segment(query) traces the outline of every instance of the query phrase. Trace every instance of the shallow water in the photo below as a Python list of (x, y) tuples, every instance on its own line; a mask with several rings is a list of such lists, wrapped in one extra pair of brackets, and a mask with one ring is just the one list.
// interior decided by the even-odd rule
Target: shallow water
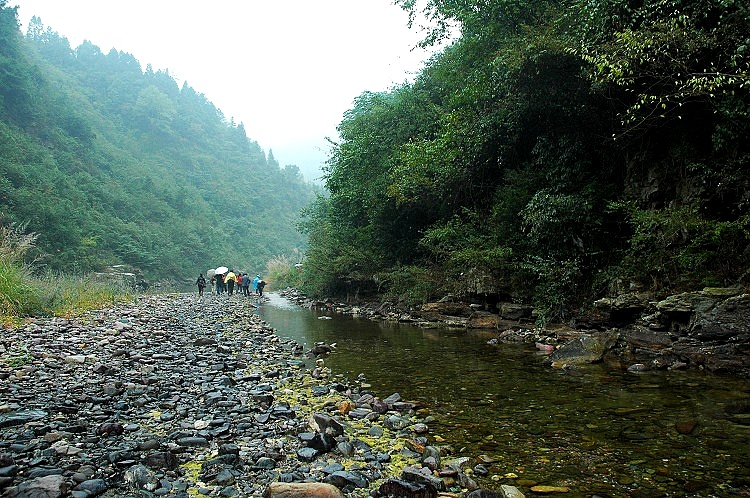
[(337, 351), (324, 360), (334, 373), (353, 379), (362, 373), (380, 398), (395, 392), (427, 409), (437, 421), (430, 423), (430, 444), (450, 444), (456, 455), (489, 457), (487, 477), (476, 477), (485, 488), (497, 488), (501, 484), (517, 485), (528, 497), (530, 485), (565, 486), (570, 491), (559, 496), (684, 496), (719, 497), (750, 496), (750, 381), (695, 372), (663, 372), (634, 374), (609, 370), (601, 364), (570, 371), (551, 369), (531, 345), (488, 345), (492, 333), (451, 329), (429, 330), (411, 326), (349, 317), (315, 312), (294, 305), (272, 293), (269, 302), (262, 304), (258, 312), (283, 337), (295, 338), (308, 349), (316, 342), (337, 343)]

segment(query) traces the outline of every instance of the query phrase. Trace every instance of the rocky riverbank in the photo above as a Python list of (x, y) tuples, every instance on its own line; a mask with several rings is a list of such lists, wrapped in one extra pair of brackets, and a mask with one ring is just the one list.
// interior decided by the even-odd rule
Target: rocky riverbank
[(498, 332), (492, 343), (523, 342), (535, 344), (537, 349), (549, 355), (549, 363), (554, 367), (573, 368), (584, 364), (605, 361), (615, 368), (632, 371), (693, 368), (750, 379), (750, 295), (737, 288), (707, 288), (700, 291), (685, 293), (659, 299), (646, 293), (630, 293), (597, 301), (586, 316), (565, 324), (549, 324), (544, 327), (535, 327), (532, 307), (511, 303), (500, 303), (497, 310), (488, 311), (480, 304), (448, 299), (411, 308), (394, 302), (346, 304), (331, 300), (312, 300), (292, 289), (284, 291), (287, 298), (303, 306), (325, 311), (366, 317), (371, 319), (405, 322), (427, 328), (448, 326), (492, 330)]
[(0, 494), (5, 498), (200, 496), (363, 496), (523, 496), (514, 486), (503, 486), (494, 492), (479, 489), (471, 475), (484, 471), (481, 462), (457, 455), (429, 439), (431, 416), (394, 392), (380, 399), (361, 378), (351, 382), (326, 369), (323, 358), (310, 358), (298, 343), (281, 340), (254, 312), (254, 303), (241, 297), (177, 295), (143, 296), (135, 303), (115, 306), (78, 317), (33, 320), (19, 328), (6, 328), (0, 336)]

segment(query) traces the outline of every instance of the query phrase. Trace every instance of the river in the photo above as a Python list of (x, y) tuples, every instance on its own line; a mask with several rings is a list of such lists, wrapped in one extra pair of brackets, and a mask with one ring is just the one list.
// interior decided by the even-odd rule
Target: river
[(486, 488), (511, 483), (526, 493), (534, 484), (569, 488), (562, 496), (638, 497), (673, 496), (729, 497), (750, 495), (750, 381), (692, 371), (633, 373), (609, 370), (601, 364), (568, 371), (550, 368), (532, 345), (489, 345), (493, 333), (458, 329), (424, 329), (404, 324), (367, 320), (306, 310), (271, 292), (269, 301), (260, 306), (258, 313), (283, 337), (293, 338), (309, 349), (317, 342), (336, 343), (336, 351), (325, 359), (326, 366), (352, 380), (363, 374), (374, 393), (382, 398), (396, 392), (424, 408), (436, 419), (430, 423), (430, 444), (451, 446), (454, 456), (482, 457), (489, 473), (476, 479)]

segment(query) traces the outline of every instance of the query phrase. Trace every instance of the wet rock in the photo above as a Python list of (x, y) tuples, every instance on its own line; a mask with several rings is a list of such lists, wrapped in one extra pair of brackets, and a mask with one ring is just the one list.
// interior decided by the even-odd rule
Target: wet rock
[(686, 420), (680, 421), (675, 423), (675, 428), (678, 433), (686, 435), (691, 434), (697, 426), (697, 421), (693, 420)]
[(413, 467), (405, 467), (402, 472), (401, 479), (408, 481), (431, 486), (432, 487), (439, 491), (445, 490), (445, 483), (439, 478), (433, 475), (429, 469), (421, 469)]
[(478, 489), (472, 491), (466, 495), (466, 498), (505, 498), (504, 493), (483, 489)]
[(444, 302), (427, 303), (421, 306), (422, 316), (426, 316), (431, 313), (444, 316), (468, 317), (474, 312), (469, 305), (459, 302), (450, 302), (446, 301)]
[(388, 429), (398, 431), (406, 428), (410, 426), (411, 422), (408, 418), (396, 415), (390, 415), (383, 420), (383, 426)]
[(520, 490), (514, 486), (508, 485), (501, 485), (500, 490), (504, 498), (524, 498), (524, 494)]
[(379, 486), (378, 492), (380, 496), (392, 496), (410, 498), (435, 498), (439, 495), (437, 489), (429, 483), (408, 481), (400, 479), (389, 479)]
[(608, 314), (611, 321), (617, 322), (628, 321), (633, 319), (648, 308), (650, 297), (648, 294), (636, 293), (627, 293), (611, 298), (604, 298), (597, 300), (594, 304), (595, 308)]
[(524, 319), (530, 318), (532, 314), (533, 308), (532, 306), (521, 304), (504, 302), (500, 304), (499, 314), (503, 319), (516, 321)]
[(571, 489), (564, 486), (553, 486), (541, 485), (537, 485), (530, 488), (532, 492), (539, 494), (567, 493)]
[(503, 321), (503, 317), (493, 313), (476, 311), (468, 318), (467, 327), (471, 329), (498, 329)]
[(618, 338), (618, 331), (609, 331), (607, 332), (582, 336), (562, 345), (552, 352), (549, 358), (553, 366), (574, 365), (593, 363), (601, 360), (606, 352), (613, 347)]

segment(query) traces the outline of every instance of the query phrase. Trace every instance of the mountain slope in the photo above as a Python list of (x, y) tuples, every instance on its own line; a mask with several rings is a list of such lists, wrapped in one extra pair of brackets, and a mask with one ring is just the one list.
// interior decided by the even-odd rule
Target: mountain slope
[(181, 88), (167, 72), (142, 69), (134, 56), (113, 50), (106, 55), (88, 41), (72, 50), (66, 39), (35, 21), (31, 23), (27, 37), (20, 33), (14, 9), (0, 4), (0, 223), (28, 223), (28, 230), (38, 233), (38, 261), (51, 269), (84, 272), (124, 263), (141, 269), (150, 279), (173, 278), (185, 280), (220, 264), (250, 271), (262, 271), (268, 258), (304, 247), (305, 238), (296, 231), (299, 210), (313, 198), (313, 187), (305, 182), (295, 166), (280, 168), (274, 160), (268, 161), (260, 146), (246, 137), (244, 127), (229, 121), (206, 97), (185, 84)]

